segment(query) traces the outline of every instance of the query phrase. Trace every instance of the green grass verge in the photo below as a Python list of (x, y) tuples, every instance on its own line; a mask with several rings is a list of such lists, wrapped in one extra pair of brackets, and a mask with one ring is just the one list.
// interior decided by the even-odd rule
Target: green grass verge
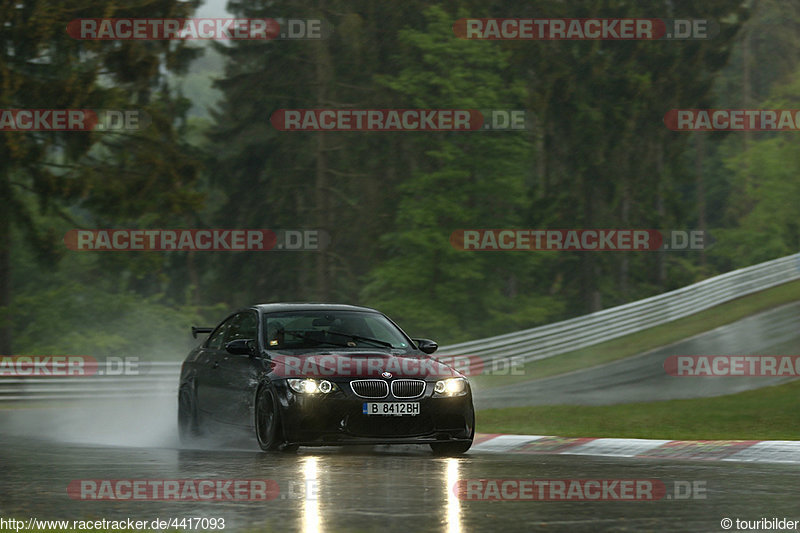
[(482, 433), (553, 435), (569, 437), (603, 437), (690, 440), (751, 440), (800, 440), (800, 410), (797, 405), (800, 394), (800, 379), (788, 383), (719, 397), (601, 406), (574, 406), (568, 405), (521, 407), (481, 410), (476, 415), (476, 429)]
[(538, 361), (528, 363), (521, 367), (522, 375), (480, 375), (469, 378), (476, 388), (488, 388), (552, 376), (617, 360), (667, 345), (736, 321), (758, 312), (796, 301), (800, 301), (800, 280), (798, 280), (727, 302), (690, 316), (669, 323), (595, 345)]

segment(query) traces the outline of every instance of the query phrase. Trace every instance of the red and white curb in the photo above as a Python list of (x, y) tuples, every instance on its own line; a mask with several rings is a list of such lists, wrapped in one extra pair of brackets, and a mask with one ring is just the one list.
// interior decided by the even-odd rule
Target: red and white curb
[(611, 438), (587, 438), (525, 435), (477, 434), (470, 452), (487, 453), (506, 453), (580, 455), (615, 457), (690, 460), (730, 461), (766, 463), (783, 463), (800, 464), (800, 441), (714, 440), (691, 441)]

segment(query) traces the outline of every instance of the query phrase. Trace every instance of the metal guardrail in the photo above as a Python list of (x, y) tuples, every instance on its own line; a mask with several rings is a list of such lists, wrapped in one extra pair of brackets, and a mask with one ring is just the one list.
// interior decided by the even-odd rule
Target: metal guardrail
[(673, 321), (737, 298), (800, 278), (800, 253), (788, 256), (719, 275), (679, 289), (637, 301), (560, 322), (502, 335), (442, 347), (438, 353), (445, 355), (461, 355), (478, 356), (487, 361), (502, 357), (516, 357), (525, 362), (538, 360), (586, 347)]
[(141, 365), (145, 370), (141, 373), (117, 375), (100, 375), (65, 377), (60, 376), (40, 377), (12, 377), (0, 376), (0, 401), (24, 401), (37, 400), (53, 402), (69, 400), (114, 398), (127, 397), (149, 397), (163, 394), (176, 395), (181, 362), (146, 362)]
[[(451, 356), (478, 356), (485, 362), (503, 358), (514, 358), (518, 361), (528, 362), (547, 358), (671, 322), (728, 301), (800, 278), (800, 253), (730, 272), (666, 293), (560, 322), (502, 335), (440, 347), (436, 355)], [(42, 400), (49, 401), (151, 396), (155, 394), (176, 395), (180, 366), (180, 362), (150, 362), (146, 372), (138, 375), (73, 377), (0, 377), (0, 401)]]

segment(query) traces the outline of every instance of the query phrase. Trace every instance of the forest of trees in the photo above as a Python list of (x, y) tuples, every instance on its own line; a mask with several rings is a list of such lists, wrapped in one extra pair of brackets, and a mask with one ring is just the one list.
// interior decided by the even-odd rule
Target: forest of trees
[[(435, 338), (443, 344), (507, 332), (584, 314), (680, 287), (725, 271), (796, 252), (800, 246), (800, 138), (797, 133), (687, 133), (668, 130), (662, 119), (670, 108), (800, 108), (800, 1), (587, 0), (559, 3), (544, 0), (375, 2), (371, 0), (229, 1), (227, 10), (235, 17), (323, 18), (335, 29), (329, 39), (219, 42), (206, 45), (172, 41), (77, 41), (63, 31), (68, 21), (82, 17), (190, 17), (198, 2), (135, 0), (130, 2), (21, 0), (0, 6), (0, 108), (133, 108), (146, 110), (154, 122), (140, 133), (1, 132), (0, 147), (0, 354), (67, 353), (181, 358), (190, 323), (215, 323), (231, 308), (272, 301), (333, 301), (378, 307), (414, 335)], [(308, 252), (74, 252), (64, 246), (63, 235), (72, 228), (317, 228), (332, 236), (325, 251)], [(699, 17), (719, 21), (720, 33), (707, 41), (482, 41), (455, 38), (452, 23), (460, 17)], [(702, 229), (714, 236), (714, 246), (703, 252), (462, 252), (449, 245), (450, 233), (461, 228), (615, 228)], [(525, 109), (532, 127), (521, 132), (280, 132), (269, 124), (274, 109), (321, 108)], [(196, 87), (215, 75), (214, 91)], [(204, 71), (221, 57), (223, 71)]]

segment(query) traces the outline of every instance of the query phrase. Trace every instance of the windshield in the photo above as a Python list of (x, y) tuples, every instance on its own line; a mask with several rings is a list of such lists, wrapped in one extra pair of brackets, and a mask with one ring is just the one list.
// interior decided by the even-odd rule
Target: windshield
[(265, 345), (271, 350), (308, 350), (323, 347), (327, 349), (357, 349), (361, 348), (401, 350), (407, 352), (414, 350), (405, 335), (384, 316), (377, 313), (354, 311), (338, 311), (320, 310), (318, 311), (299, 311), (268, 314), (264, 318)]

